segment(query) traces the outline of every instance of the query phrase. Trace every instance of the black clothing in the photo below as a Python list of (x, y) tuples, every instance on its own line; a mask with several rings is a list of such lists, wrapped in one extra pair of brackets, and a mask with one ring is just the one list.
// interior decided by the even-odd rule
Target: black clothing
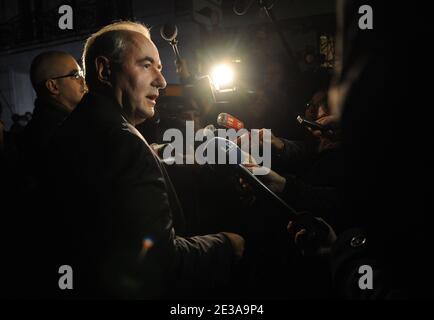
[(47, 99), (39, 98), (35, 100), (35, 109), (34, 107), (32, 118), (25, 128), (23, 134), (23, 139), (24, 147), (30, 147), (32, 152), (37, 152), (42, 149), (46, 149), (50, 139), (59, 125), (67, 118), (70, 112), (63, 106)]
[[(339, 235), (331, 259), (336, 287), (340, 295), (347, 298), (428, 298), (433, 296), (432, 251), (431, 221), (432, 211), (424, 206), (426, 193), (425, 184), (414, 181), (414, 177), (427, 179), (425, 172), (419, 173), (417, 168), (422, 167), (424, 156), (418, 154), (418, 144), (408, 135), (396, 136), (396, 124), (404, 123), (409, 114), (409, 109), (401, 105), (405, 88), (405, 73), (398, 69), (400, 58), (393, 55), (394, 32), (385, 28), (396, 24), (386, 21), (385, 6), (377, 1), (339, 1), (338, 20), (339, 41), (337, 47), (342, 47), (342, 68), (338, 69), (335, 91), (339, 95), (338, 107), (341, 107), (344, 163), (343, 211), (351, 218), (352, 226), (359, 228), (366, 234), (366, 248), (361, 247), (355, 249), (348, 244), (352, 231)], [(358, 25), (359, 18), (358, 9), (363, 5), (370, 5), (375, 17), (374, 30), (361, 30)], [(366, 264), (371, 265), (374, 275), (373, 290), (361, 290), (357, 284), (361, 276), (357, 271), (360, 266)], [(406, 156), (418, 160), (418, 166), (411, 166)]]
[(18, 147), (19, 161), (21, 168), (21, 174), (23, 178), (21, 189), (28, 193), (33, 193), (41, 179), (45, 171), (48, 144), (55, 131), (68, 116), (70, 112), (63, 106), (53, 100), (38, 98), (35, 101), (35, 106), (32, 118), (20, 135), (18, 142)]
[(341, 205), (340, 207), (341, 200), (339, 190), (342, 183), (342, 155), (339, 147), (324, 150), (320, 152), (312, 152), (306, 143), (281, 139), (284, 143), (284, 150), (279, 154), (280, 162), (287, 162), (287, 168), (293, 172), (289, 173), (282, 173), (286, 180), (285, 187), (280, 196), (298, 211), (307, 211), (311, 212), (315, 215), (323, 218), (335, 227), (339, 229), (344, 224), (345, 218), (340, 214)]
[(154, 298), (172, 296), (187, 297), (199, 289), (214, 289), (228, 280), (233, 260), (232, 247), (227, 237), (222, 234), (185, 238), (177, 237), (173, 226), (173, 219), (182, 219), (182, 211), (165, 169), (144, 139), (125, 119), (122, 108), (113, 100), (97, 94), (88, 93), (55, 135), (50, 154), (52, 178), (51, 187), (57, 191), (58, 211), (55, 216), (57, 229), (56, 240), (62, 244), (54, 263), (71, 265), (77, 272), (77, 289), (72, 293), (82, 297), (119, 297)]

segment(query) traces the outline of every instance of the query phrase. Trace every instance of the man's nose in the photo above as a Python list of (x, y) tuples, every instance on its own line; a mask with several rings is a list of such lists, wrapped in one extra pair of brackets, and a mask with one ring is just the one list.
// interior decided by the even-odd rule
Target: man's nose
[(160, 71), (157, 71), (157, 75), (156, 78), (153, 83), (153, 86), (157, 87), (159, 89), (164, 89), (167, 85), (167, 83), (164, 77)]
[(84, 77), (80, 77), (80, 82), (85, 93), (89, 92), (88, 91), (88, 88)]

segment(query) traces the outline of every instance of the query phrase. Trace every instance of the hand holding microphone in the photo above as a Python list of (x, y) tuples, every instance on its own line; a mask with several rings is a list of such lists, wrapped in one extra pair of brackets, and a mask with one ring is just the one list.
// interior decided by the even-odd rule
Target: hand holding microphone
[(308, 212), (300, 212), (296, 219), (290, 220), (287, 227), (289, 233), (294, 242), (301, 251), (303, 255), (310, 256), (325, 256), (330, 254), (331, 248), (338, 238), (333, 228), (325, 221), (321, 218), (316, 217)]
[[(223, 169), (222, 173), (233, 175), (238, 177), (242, 185), (247, 186), (251, 191), (280, 206), (288, 216), (291, 222), (288, 226), (288, 230), (294, 233), (294, 240), (301, 249), (304, 254), (325, 254), (331, 246), (336, 237), (332, 228), (322, 220), (311, 215), (300, 214), (296, 211), (277, 195), (274, 193), (283, 191), (287, 180), (273, 171), (264, 176), (259, 179), (252, 173), (252, 169), (259, 166), (256, 164), (243, 164), (245, 161), (245, 155), (236, 143), (220, 137), (215, 137), (207, 143), (213, 143), (217, 154), (219, 158), (235, 158), (237, 162), (225, 166), (219, 165), (215, 165), (216, 170)], [(220, 117), (220, 125), (229, 123), (226, 117)], [(233, 124), (235, 127), (240, 125)], [(234, 123), (234, 121), (229, 122)]]
[[(291, 214), (287, 229), (290, 236), (303, 255), (310, 256), (324, 256), (329, 254), (333, 245), (337, 238), (335, 231), (329, 224), (322, 219), (314, 216), (308, 212), (298, 212), (294, 214)], [(286, 179), (272, 170), (268, 174), (260, 177), (260, 180), (273, 192), (282, 192), (286, 183)], [(252, 191), (252, 186), (241, 178), (240, 181), (245, 191), (250, 192)]]
[[(226, 128), (238, 130), (245, 128), (244, 123), (240, 120), (233, 116), (227, 113), (219, 113), (217, 120), (218, 125)], [(270, 137), (270, 141), (268, 141), (275, 150), (279, 152), (283, 150), (284, 144), (282, 140), (274, 135), (270, 130), (271, 135)], [(268, 129), (263, 128), (259, 130), (259, 146), (262, 146), (264, 141), (264, 131)], [(238, 146), (241, 146), (241, 139), (244, 138), (244, 134), (243, 136), (237, 138), (235, 142), (236, 142)], [(254, 142), (250, 138), (250, 133), (245, 133), (249, 135), (249, 143), (251, 147)]]
[[(245, 129), (244, 124), (242, 121), (231, 115), (227, 113), (220, 113), (217, 118), (217, 124), (222, 127), (229, 129), (233, 129), (237, 131), (241, 129)], [(250, 136), (250, 132), (247, 132), (241, 136), (236, 138), (233, 142), (236, 143), (241, 149), (242, 143), (241, 144), (243, 138), (244, 139), (248, 138), (249, 140), (249, 145), (251, 146)], [(257, 163), (254, 161), (249, 161), (249, 162), (253, 163)], [(262, 137), (260, 137), (260, 142), (261, 144)], [(248, 154), (247, 152), (243, 151), (244, 153)], [(248, 156), (252, 159), (253, 159), (250, 155)]]
[[(296, 244), (305, 255), (323, 255), (328, 253), (332, 245), (336, 239), (336, 235), (333, 229), (323, 220), (308, 213), (301, 213), (297, 212), (278, 196), (274, 193), (279, 193), (283, 191), (286, 184), (286, 179), (275, 172), (271, 170), (267, 175), (263, 175), (259, 180), (252, 172), (252, 168), (259, 167), (256, 163), (245, 164), (245, 154), (238, 146), (241, 138), (237, 138), (237, 143), (224, 139), (226, 146), (218, 149), (217, 153), (222, 152), (228, 156), (229, 153), (235, 154), (239, 160), (235, 166), (231, 166), (235, 171), (239, 178), (241, 184), (245, 190), (250, 192), (257, 191), (270, 200), (279, 204), (284, 208), (289, 217), (290, 221), (288, 225), (288, 230)], [(238, 130), (244, 128), (244, 123), (236, 118), (226, 113), (220, 113), (217, 119), (218, 125), (228, 128)], [(277, 148), (281, 147), (282, 141), (273, 135), (271, 135), (271, 143)], [(260, 131), (260, 141), (263, 141), (263, 133), (265, 128)]]
[[(275, 172), (271, 170), (267, 175), (263, 176), (259, 179), (250, 171), (255, 165), (248, 165), (238, 164), (233, 166), (245, 190), (257, 194), (259, 193), (267, 199), (275, 203), (280, 205), (289, 218), (288, 231), (296, 244), (301, 250), (303, 255), (325, 255), (329, 253), (332, 245), (336, 240), (336, 235), (332, 227), (320, 218), (315, 217), (309, 213), (303, 212), (297, 212), (278, 196), (274, 192), (282, 192), (286, 183), (286, 179)], [(228, 140), (225, 141), (230, 145), (232, 143), (230, 150), (235, 153), (240, 149), (233, 143)]]

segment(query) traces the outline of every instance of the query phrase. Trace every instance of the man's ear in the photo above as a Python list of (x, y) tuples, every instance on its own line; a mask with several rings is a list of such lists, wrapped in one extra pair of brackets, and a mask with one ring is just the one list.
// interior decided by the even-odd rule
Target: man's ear
[(98, 80), (102, 83), (112, 86), (111, 81), (111, 70), (110, 63), (109, 59), (103, 56), (97, 56), (95, 60), (96, 69), (97, 73), (96, 75)]
[(54, 95), (58, 95), (60, 92), (58, 85), (56, 81), (57, 80), (49, 79), (45, 81), (45, 86), (50, 94)]

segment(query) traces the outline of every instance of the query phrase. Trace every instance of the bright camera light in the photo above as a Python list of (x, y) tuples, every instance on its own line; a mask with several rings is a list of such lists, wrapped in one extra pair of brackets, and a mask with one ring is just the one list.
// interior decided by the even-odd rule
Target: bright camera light
[(212, 81), (216, 89), (219, 90), (227, 88), (232, 86), (234, 79), (234, 73), (232, 69), (229, 65), (224, 64), (216, 66), (212, 70), (211, 75)]

